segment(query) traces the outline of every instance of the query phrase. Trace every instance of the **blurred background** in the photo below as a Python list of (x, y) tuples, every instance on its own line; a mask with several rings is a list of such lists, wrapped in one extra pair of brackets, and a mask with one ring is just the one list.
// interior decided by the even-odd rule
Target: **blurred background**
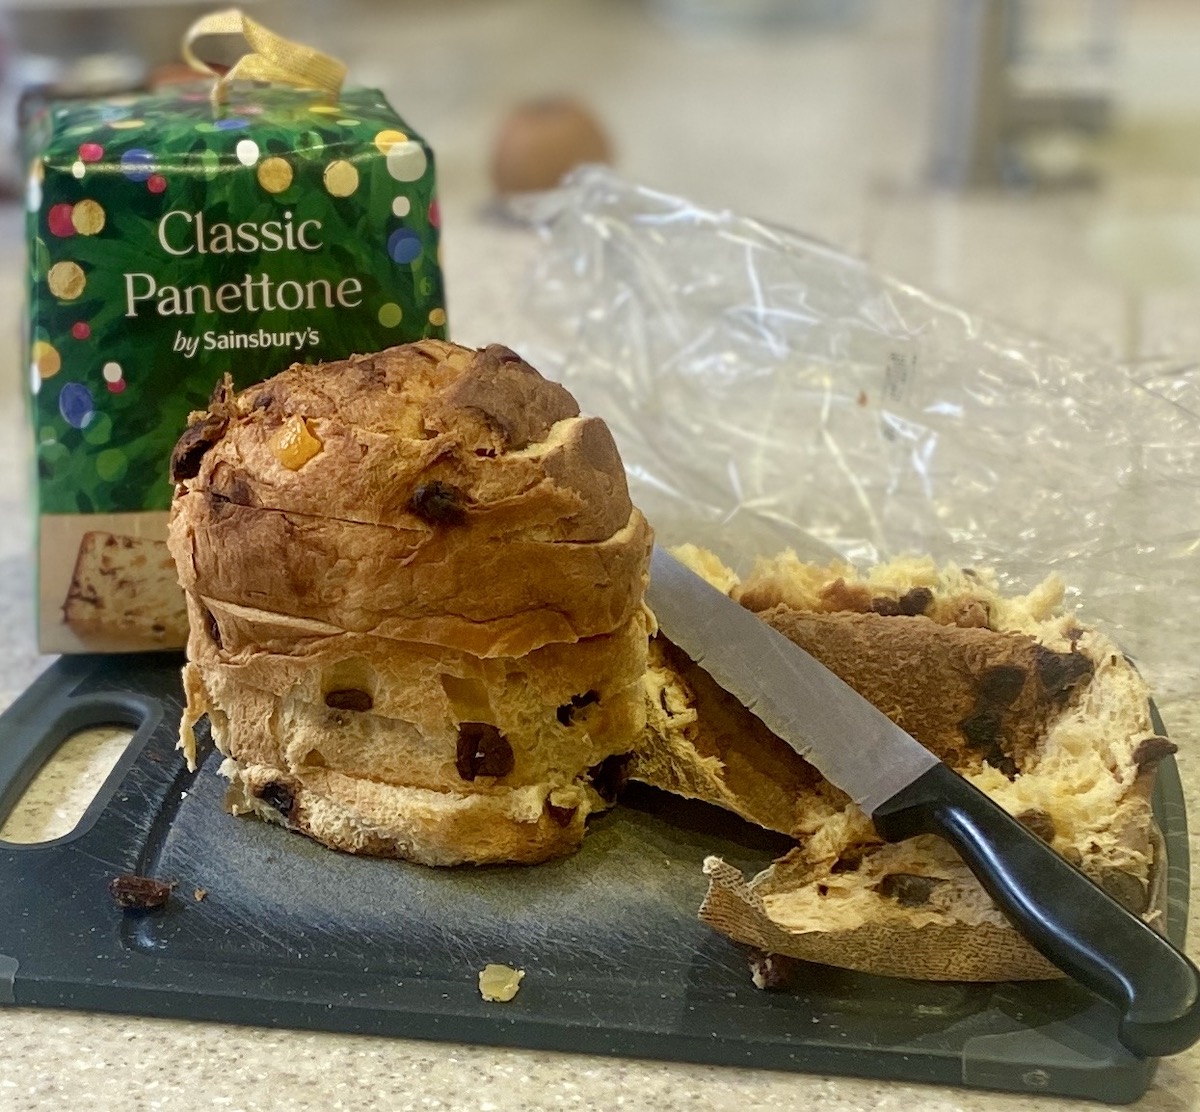
[[(1191, 311), (1200, 273), (1200, 4), (1177, 0), (666, 0), (262, 0), (243, 7), (271, 29), (339, 56), (349, 64), (352, 83), (380, 87), (438, 154), (451, 297), (458, 272), (487, 267), (468, 231), (495, 219), (496, 146), (513, 111), (522, 103), (567, 95), (584, 108), (605, 142), (600, 150), (632, 181), (780, 223), (835, 243), (912, 283), (1075, 348), (1126, 359), (1187, 357), (1200, 349), (1200, 314)], [(15, 152), (21, 100), (36, 88), (70, 95), (128, 89), (173, 76), (182, 31), (210, 5), (142, 0), (0, 0), (0, 146), (6, 190), (16, 199), (24, 173)], [(20, 253), (19, 205), (14, 198), (1, 211), (6, 260)]]

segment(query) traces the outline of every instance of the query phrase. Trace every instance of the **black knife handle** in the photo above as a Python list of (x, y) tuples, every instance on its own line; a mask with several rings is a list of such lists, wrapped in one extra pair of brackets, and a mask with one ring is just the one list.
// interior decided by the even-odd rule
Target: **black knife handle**
[(1129, 912), (975, 787), (945, 765), (934, 766), (872, 813), (875, 828), (889, 842), (925, 833), (938, 835), (949, 841), (1019, 932), (1053, 964), (1122, 1010), (1118, 1039), (1134, 1054), (1147, 1057), (1179, 1053), (1200, 1039), (1200, 972), (1187, 957), (1135, 915)]

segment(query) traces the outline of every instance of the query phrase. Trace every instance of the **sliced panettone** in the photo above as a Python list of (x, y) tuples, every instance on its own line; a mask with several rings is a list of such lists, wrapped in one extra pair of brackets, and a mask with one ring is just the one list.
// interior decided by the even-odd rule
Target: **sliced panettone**
[(179, 588), (172, 556), (162, 540), (93, 530), (83, 534), (63, 611), (63, 621), (86, 643), (97, 648), (161, 646), (178, 647), (186, 640), (188, 624), (184, 598)]
[(295, 367), (239, 394), (224, 386), (206, 413), (196, 415), (176, 448), (171, 543), (191, 617), (182, 744), (194, 760), (193, 724), (206, 713), (232, 783), (230, 806), (292, 827), (336, 848), (440, 864), (544, 860), (578, 847), (588, 814), (611, 805), (645, 720), (643, 685), (649, 618), (642, 602), (651, 534), (629, 497), (620, 460), (604, 423), (581, 415), (571, 396), (500, 345), (476, 351), (438, 340), (329, 364)]
[[(1145, 683), (1111, 641), (1061, 612), (1062, 587), (1052, 579), (1024, 597), (1004, 597), (990, 575), (936, 567), (929, 561), (898, 561), (859, 575), (849, 567), (815, 568), (786, 555), (760, 564), (743, 583), (704, 552), (683, 550), (684, 559), (817, 658), (1131, 909), (1155, 923), (1159, 912), (1159, 839), (1148, 802), (1154, 765), (1174, 747), (1154, 734)], [(701, 916), (720, 931), (762, 950), (873, 973), (956, 980), (1004, 980), (1058, 976), (1057, 972), (1013, 930), (948, 844), (930, 836), (885, 845), (860, 810), (660, 636), (655, 639), (647, 677), (648, 737), (629, 770), (635, 778), (720, 805), (797, 839), (796, 849), (751, 881), (717, 858), (705, 862), (710, 884)]]

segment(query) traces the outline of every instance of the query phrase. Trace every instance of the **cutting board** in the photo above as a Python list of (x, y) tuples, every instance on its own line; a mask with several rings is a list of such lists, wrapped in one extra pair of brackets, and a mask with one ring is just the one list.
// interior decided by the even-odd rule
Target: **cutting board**
[[(617, 809), (593, 819), (582, 850), (572, 858), (535, 867), (434, 869), (335, 853), (275, 826), (225, 814), (219, 756), (206, 741), (199, 770), (189, 774), (175, 746), (182, 697), (178, 657), (136, 655), (61, 658), (0, 717), (0, 823), (7, 816), (46, 757), (71, 734), (85, 727), (116, 723), (136, 729), (133, 740), (75, 830), (59, 840), (27, 847), (0, 841), (0, 1004), (83, 1009), (965, 1085), (1133, 1102), (1148, 1088), (1156, 1063), (1131, 1056), (1116, 1042), (1116, 1011), (1071, 983), (943, 984), (870, 977), (813, 965), (790, 992), (763, 992), (752, 986), (745, 952), (695, 919), (705, 885), (700, 866), (705, 855), (716, 852), (743, 869), (758, 870), (787, 843), (708, 806), (632, 786)], [(1185, 812), (1177, 770), (1170, 760), (1161, 765), (1154, 802), (1169, 845), (1169, 932), (1182, 944), (1189, 887)], [(136, 872), (176, 883), (167, 907), (157, 913), (122, 913), (107, 893), (110, 878)], [(477, 973), (490, 961), (522, 968), (527, 973), (512, 1003), (486, 1003), (477, 990)]]

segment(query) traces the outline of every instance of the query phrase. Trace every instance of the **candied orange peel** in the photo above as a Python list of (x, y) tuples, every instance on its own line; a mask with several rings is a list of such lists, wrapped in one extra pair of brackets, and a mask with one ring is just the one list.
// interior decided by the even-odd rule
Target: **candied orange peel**
[(298, 416), (291, 416), (269, 442), (271, 450), (281, 465), (293, 471), (297, 471), (323, 450), (323, 443), (312, 431), (307, 420)]

